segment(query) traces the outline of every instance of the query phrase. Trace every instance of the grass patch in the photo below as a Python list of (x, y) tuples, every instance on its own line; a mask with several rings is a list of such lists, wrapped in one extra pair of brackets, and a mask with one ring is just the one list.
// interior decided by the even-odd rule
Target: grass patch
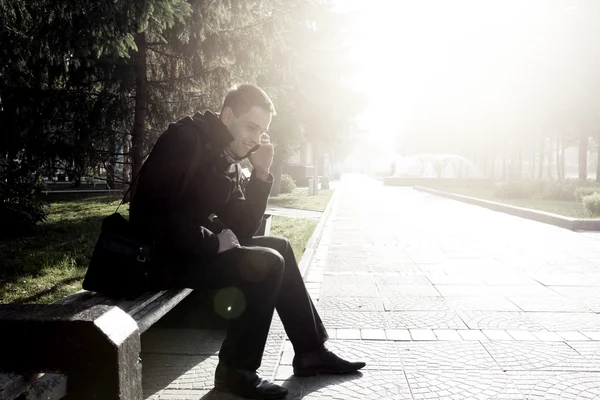
[(491, 184), (478, 187), (474, 186), (468, 186), (462, 187), (437, 185), (433, 184), (426, 187), (438, 190), (495, 202), (508, 205), (542, 211), (560, 215), (572, 218), (577, 218), (581, 219), (592, 218), (581, 202), (574, 200), (528, 199), (522, 199), (500, 198), (496, 196), (496, 188)]
[[(107, 195), (69, 200), (53, 203), (47, 221), (38, 225), (32, 233), (27, 235), (0, 241), (0, 303), (51, 303), (79, 290), (101, 227), (101, 222), (104, 217), (114, 212), (119, 201), (107, 201)], [(273, 217), (271, 234), (289, 237), (299, 260), (317, 221), (277, 217)], [(127, 215), (128, 205), (121, 207), (120, 212)]]
[(320, 190), (317, 196), (308, 196), (308, 188), (296, 188), (292, 193), (282, 194), (276, 197), (271, 197), (269, 200), (269, 205), (276, 206), (299, 209), (317, 211), (324, 211), (333, 194), (333, 189)]
[[(39, 224), (31, 234), (4, 240), (0, 242), (0, 303), (23, 302), (50, 303), (80, 289), (83, 277), (100, 230), (102, 218), (114, 211), (119, 202), (108, 202), (104, 199), (89, 198), (53, 203), (46, 222)], [(127, 205), (120, 210), (127, 214)]]
[(309, 219), (297, 218), (290, 218), (278, 216), (273, 216), (270, 235), (275, 236), (284, 236), (290, 240), (297, 261), (299, 262), (303, 254), (308, 241), (312, 235), (317, 224), (317, 221)]

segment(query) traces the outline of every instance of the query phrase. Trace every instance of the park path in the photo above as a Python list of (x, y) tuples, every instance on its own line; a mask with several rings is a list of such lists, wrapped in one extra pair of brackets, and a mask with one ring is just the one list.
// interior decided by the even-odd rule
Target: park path
[[(330, 332), (329, 347), (343, 355), (368, 361), (367, 369), (357, 376), (294, 379), (291, 375), (292, 350), (278, 319), (274, 319), (261, 372), (290, 388), (289, 399), (600, 399), (600, 236), (574, 232), (401, 187), (383, 187), (381, 182), (361, 176), (345, 176), (338, 187), (307, 275), (307, 285)], [(223, 336), (221, 331), (175, 330), (156, 328), (143, 335), (144, 388), (148, 399), (229, 399), (233, 397), (210, 392), (219, 343)]]

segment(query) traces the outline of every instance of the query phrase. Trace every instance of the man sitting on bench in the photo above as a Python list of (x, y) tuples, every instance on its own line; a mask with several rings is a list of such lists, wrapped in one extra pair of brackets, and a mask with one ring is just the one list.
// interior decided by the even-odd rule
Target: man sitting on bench
[[(366, 363), (345, 361), (328, 350), (324, 345), (328, 335), (304, 285), (292, 248), (287, 239), (275, 237), (253, 237), (264, 215), (273, 179), (270, 173), (274, 150), (267, 132), (275, 111), (272, 101), (262, 89), (253, 85), (243, 85), (227, 94), (220, 115), (208, 111), (174, 122), (158, 139), (139, 176), (137, 189), (131, 203), (131, 222), (146, 238), (155, 242), (158, 261), (148, 276), (157, 288), (184, 287), (196, 289), (212, 289), (229, 288), (230, 324), (219, 354), (219, 362), (215, 375), (215, 389), (257, 399), (277, 399), (287, 396), (287, 389), (262, 379), (255, 373), (260, 365), (274, 310), (278, 312), (295, 352), (293, 367), (295, 376), (352, 373), (364, 367)], [(243, 184), (240, 161), (247, 157), (254, 168), (248, 183)], [(220, 227), (214, 220), (216, 214)]]

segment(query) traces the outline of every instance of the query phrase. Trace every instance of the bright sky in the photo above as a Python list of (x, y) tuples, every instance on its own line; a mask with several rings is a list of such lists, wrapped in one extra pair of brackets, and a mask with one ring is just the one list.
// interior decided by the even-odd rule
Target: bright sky
[(481, 112), (481, 107), (509, 104), (525, 80), (552, 67), (547, 61), (551, 46), (560, 39), (564, 15), (556, 16), (548, 5), (560, 1), (564, 3), (570, 0), (338, 0), (339, 9), (359, 9), (362, 17), (361, 37), (354, 50), (354, 56), (360, 66), (355, 82), (369, 95), (368, 111), (361, 117), (361, 125), (382, 135), (398, 136), (415, 106), (424, 103), (451, 113)]

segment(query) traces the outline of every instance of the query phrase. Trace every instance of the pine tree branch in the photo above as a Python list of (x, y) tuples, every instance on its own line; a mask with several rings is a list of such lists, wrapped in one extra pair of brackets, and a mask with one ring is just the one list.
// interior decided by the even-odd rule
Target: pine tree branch
[(153, 51), (157, 53), (165, 56), (170, 58), (183, 60), (187, 60), (191, 57), (179, 56), (175, 55), (164, 52), (150, 46), (148, 46), (148, 49)]

